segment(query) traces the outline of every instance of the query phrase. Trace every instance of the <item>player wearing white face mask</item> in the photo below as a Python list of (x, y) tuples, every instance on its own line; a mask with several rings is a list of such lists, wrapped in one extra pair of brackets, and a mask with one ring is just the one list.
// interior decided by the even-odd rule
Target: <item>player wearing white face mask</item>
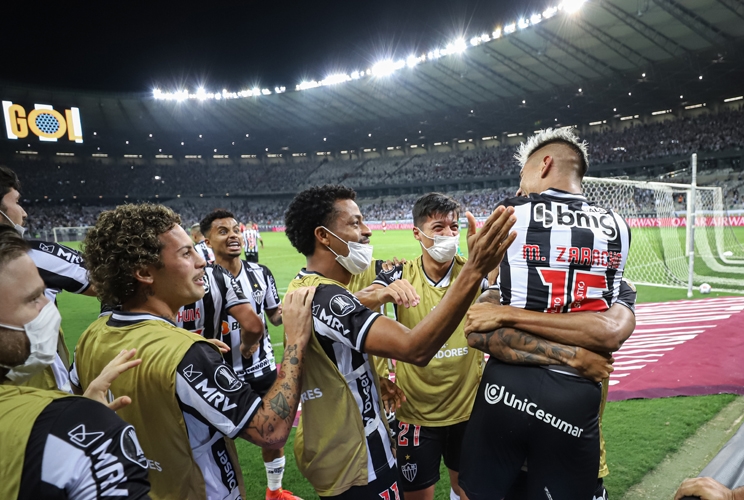
[(343, 186), (325, 185), (304, 190), (295, 197), (285, 215), (286, 234), (294, 247), (306, 257), (306, 266), (289, 285), (289, 290), (302, 286), (318, 286), (312, 302), (313, 332), (307, 351), (308, 369), (303, 374), (303, 410), (295, 441), (295, 455), (300, 471), (312, 484), (320, 497), (342, 500), (400, 499), (402, 495), (396, 460), (385, 419), (381, 418), (383, 397), (378, 389), (378, 377), (370, 361), (369, 355), (398, 359), (417, 366), (425, 366), (437, 356), (442, 346), (457, 328), (481, 288), (483, 276), (495, 267), (515, 237), (508, 232), (515, 220), (511, 211), (499, 210), (490, 216), (481, 232), (475, 234), (475, 219), (468, 213), (470, 258), (458, 270), (458, 279), (449, 287), (447, 295), (433, 307), (420, 304), (405, 310), (423, 310), (422, 318), (412, 329), (365, 307), (348, 289), (352, 276), (365, 270), (371, 261), (369, 242), (371, 234), (356, 203), (354, 191)]
[[(139, 360), (129, 361), (135, 351), (122, 351), (86, 393), (87, 398), (75, 397), (59, 391), (16, 386), (50, 365), (54, 360), (60, 317), (54, 304), (45, 297), (43, 281), (28, 253), (31, 248), (12, 227), (0, 226), (0, 268), (3, 278), (0, 284), (0, 380), (0, 498), (37, 499), (91, 499), (112, 496), (135, 499), (148, 498), (147, 459), (141, 454), (134, 429), (119, 418), (112, 410), (128, 404), (129, 398), (123, 397), (111, 404), (111, 410), (102, 404), (111, 381), (128, 368), (139, 364)], [(110, 467), (101, 470), (99, 462), (105, 454)]]
[[(407, 500), (433, 500), (436, 483), (439, 479), (440, 462), (442, 458), (450, 474), (451, 498), (465, 498), (458, 485), (461, 443), (480, 379), (483, 354), (473, 349), (469, 349), (461, 323), (426, 367), (420, 367), (400, 361), (396, 365), (396, 382), (407, 398), (396, 414), (398, 421), (396, 425), (400, 475), (399, 480)], [(429, 193), (418, 199), (413, 206), (414, 236), (422, 249), (422, 255), (388, 272), (380, 273), (372, 287), (384, 287), (401, 279), (409, 281), (421, 299), (421, 304), (414, 308), (402, 308), (394, 306), (397, 321), (409, 328), (414, 328), (446, 296), (467, 261), (457, 255), (460, 238), (458, 201), (441, 193)], [(488, 282), (483, 280), (480, 287), (481, 291), (488, 288)], [(476, 301), (479, 291), (470, 297), (471, 303)]]

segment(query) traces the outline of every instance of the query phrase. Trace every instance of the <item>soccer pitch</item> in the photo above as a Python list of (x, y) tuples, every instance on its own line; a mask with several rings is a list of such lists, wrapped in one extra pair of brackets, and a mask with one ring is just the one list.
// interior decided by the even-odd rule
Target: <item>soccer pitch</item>
[[(677, 450), (682, 442), (736, 397), (731, 395), (700, 396), (647, 400), (637, 400), (608, 403), (605, 411), (603, 425), (610, 474), (605, 480), (609, 494), (614, 499), (620, 499), (627, 490), (669, 454)], [(270, 268), (274, 275), (281, 295), (286, 291), (288, 283), (305, 264), (305, 260), (289, 243), (284, 233), (264, 232), (262, 236), (266, 247), (259, 252), (260, 262)], [(84, 329), (98, 316), (99, 302), (90, 297), (61, 293), (58, 298), (66, 340), (71, 352)], [(421, 254), (421, 248), (410, 230), (386, 231), (374, 231), (371, 242), (374, 246), (374, 257), (381, 259), (399, 258), (412, 259)], [(237, 444), (246, 485), (248, 500), (265, 498), (266, 476), (259, 448), (239, 438)], [(284, 486), (304, 499), (317, 498), (312, 488), (297, 470), (292, 453), (293, 432), (285, 448), (287, 459)], [(638, 302), (661, 302), (686, 298), (686, 290), (638, 286)], [(449, 500), (449, 476), (443, 467), (435, 498), (439, 500)], [(277, 359), (281, 359), (283, 330), (269, 325)], [(74, 248), (79, 248), (79, 243), (65, 243)], [(463, 232), (461, 248), (466, 248)], [(714, 292), (706, 297), (717, 296)]]

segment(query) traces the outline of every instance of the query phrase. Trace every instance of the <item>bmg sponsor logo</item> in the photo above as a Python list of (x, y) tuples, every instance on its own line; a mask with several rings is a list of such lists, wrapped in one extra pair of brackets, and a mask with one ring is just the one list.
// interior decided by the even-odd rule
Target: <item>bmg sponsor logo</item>
[(4, 122), (8, 139), (16, 140), (28, 137), (29, 132), (38, 137), (40, 141), (55, 142), (66, 135), (69, 141), (83, 143), (83, 135), (79, 108), (72, 107), (61, 112), (54, 109), (50, 104), (34, 104), (34, 110), (28, 111), (22, 106), (9, 101), (2, 101)]

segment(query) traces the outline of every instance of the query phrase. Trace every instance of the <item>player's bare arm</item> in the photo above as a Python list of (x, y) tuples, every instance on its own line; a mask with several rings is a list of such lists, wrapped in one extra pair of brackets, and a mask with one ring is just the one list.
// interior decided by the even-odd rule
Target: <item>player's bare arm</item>
[(282, 323), (282, 308), (281, 303), (278, 307), (271, 309), (266, 309), (265, 312), (268, 318), (272, 325), (276, 326), (280, 326)]
[(262, 405), (253, 417), (247, 427), (241, 432), (240, 436), (256, 445), (266, 448), (281, 448), (285, 443), (293, 424), (297, 408), (300, 401), (301, 378), (304, 362), (304, 355), (312, 330), (312, 301), (315, 291), (314, 287), (298, 288), (284, 297), (284, 326), (287, 342), (282, 363), (276, 381), (262, 400)]
[(733, 491), (720, 483), (709, 477), (702, 477), (700, 478), (694, 478), (685, 480), (676, 493), (674, 499), (679, 500), (683, 498), (692, 497), (700, 498), (702, 500), (744, 500), (744, 487), (737, 488)]
[(374, 322), (365, 340), (364, 349), (367, 353), (396, 359), (420, 366), (425, 366), (457, 327), (479, 289), (484, 276), (499, 264), (510, 244), (514, 241), (516, 234), (509, 232), (516, 221), (513, 208), (498, 207), (489, 217), (480, 231), (476, 233), (474, 217), (468, 211), (466, 215), (469, 221), (468, 234), (470, 257), (462, 269), (459, 275), (439, 305), (414, 328), (410, 330), (389, 318), (383, 317)]
[(514, 364), (545, 365), (565, 365), (574, 368), (584, 377), (597, 382), (607, 378), (613, 370), (612, 364), (613, 360), (607, 356), (595, 353), (584, 348), (556, 343), (524, 331), (512, 328), (501, 328), (488, 332), (472, 332), (467, 337), (469, 346), (491, 355), (504, 362)]
[(531, 332), (551, 341), (562, 344), (581, 347), (598, 352), (610, 353), (618, 350), (635, 329), (635, 316), (631, 310), (623, 305), (617, 303), (604, 313), (590, 312), (577, 312), (569, 314), (549, 314), (512, 307), (499, 305), (493, 302), (493, 294), (473, 305), (468, 312), (465, 328), (465, 333), (490, 331), (501, 328), (509, 327)]
[(249, 303), (242, 303), (234, 306), (228, 310), (229, 314), (235, 318), (240, 325), (241, 339), (241, 352), (245, 357), (249, 357), (252, 353), (251, 349), (255, 347), (264, 335), (264, 325), (260, 318)]

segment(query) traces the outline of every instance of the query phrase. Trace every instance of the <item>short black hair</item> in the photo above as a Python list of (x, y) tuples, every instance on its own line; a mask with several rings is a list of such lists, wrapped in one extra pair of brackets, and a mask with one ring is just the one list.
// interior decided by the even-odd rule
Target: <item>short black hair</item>
[(414, 225), (418, 227), (426, 221), (426, 219), (436, 214), (446, 215), (451, 212), (455, 212), (455, 216), (459, 218), (460, 204), (455, 199), (442, 193), (437, 192), (433, 192), (422, 196), (415, 203), (413, 209), (413, 215)]
[(19, 179), (17, 175), (14, 171), (9, 168), (5, 166), (0, 166), (0, 199), (2, 199), (11, 189), (15, 189), (20, 192), (21, 187)]
[(297, 194), (290, 204), (285, 214), (285, 232), (292, 245), (301, 253), (306, 256), (313, 255), (315, 248), (315, 239), (314, 232), (317, 227), (331, 225), (336, 213), (334, 205), (337, 200), (355, 200), (356, 192), (351, 188), (341, 185), (331, 185), (327, 185), (311, 187)]
[(199, 225), (201, 233), (205, 236), (207, 236), (211, 229), (213, 222), (218, 219), (229, 218), (235, 219), (235, 215), (231, 212), (227, 210), (223, 209), (216, 209), (210, 213), (201, 221)]
[(6, 225), (0, 225), (0, 269), (6, 265), (9, 262), (28, 252), (30, 248), (29, 244), (21, 237), (14, 227)]

